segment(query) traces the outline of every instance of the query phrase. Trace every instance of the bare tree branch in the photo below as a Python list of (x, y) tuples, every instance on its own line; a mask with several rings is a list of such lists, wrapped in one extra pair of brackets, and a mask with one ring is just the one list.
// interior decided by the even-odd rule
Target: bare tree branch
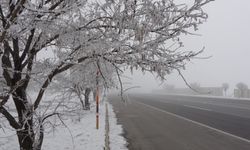
[(15, 129), (19, 129), (22, 127), (20, 125), (10, 113), (2, 106), (0, 106), (0, 113), (2, 113), (8, 121), (11, 126)]

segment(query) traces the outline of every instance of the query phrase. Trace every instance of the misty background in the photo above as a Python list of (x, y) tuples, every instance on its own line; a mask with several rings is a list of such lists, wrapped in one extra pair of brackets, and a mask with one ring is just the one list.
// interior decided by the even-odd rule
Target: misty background
[[(229, 90), (228, 94), (231, 95), (237, 83), (243, 82), (250, 86), (250, 58), (249, 42), (250, 32), (250, 0), (242, 0), (238, 1), (234, 0), (216, 0), (205, 7), (205, 10), (209, 16), (207, 22), (200, 26), (198, 31), (196, 33), (202, 36), (194, 36), (188, 35), (182, 37), (184, 45), (184, 49), (198, 51), (205, 47), (205, 51), (199, 57), (205, 57), (212, 56), (208, 59), (195, 59), (190, 61), (182, 72), (186, 79), (190, 83), (196, 82), (203, 86), (210, 86), (208, 87), (221, 86), (225, 82), (229, 84)], [(165, 81), (163, 83), (159, 80), (155, 79), (155, 76), (149, 73), (143, 74), (139, 71), (134, 71), (132, 77), (130, 71), (126, 71), (125, 75), (131, 79), (124, 79), (126, 83), (130, 82), (129, 86), (140, 86), (141, 88), (135, 90), (149, 92), (153, 89), (159, 89), (165, 84), (173, 84), (177, 87), (186, 87), (185, 83), (178, 74), (175, 72), (167, 76)]]

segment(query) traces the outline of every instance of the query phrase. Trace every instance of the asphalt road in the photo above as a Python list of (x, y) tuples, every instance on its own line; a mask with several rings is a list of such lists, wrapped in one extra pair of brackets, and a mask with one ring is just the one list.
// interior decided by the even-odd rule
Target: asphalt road
[(126, 103), (122, 102), (119, 96), (110, 95), (109, 99), (118, 118), (118, 123), (122, 124), (124, 131), (124, 135), (130, 144), (128, 146), (130, 150), (250, 150), (250, 101), (242, 100), (216, 98), (189, 96), (162, 95), (144, 94), (134, 94), (128, 96), (126, 99)]

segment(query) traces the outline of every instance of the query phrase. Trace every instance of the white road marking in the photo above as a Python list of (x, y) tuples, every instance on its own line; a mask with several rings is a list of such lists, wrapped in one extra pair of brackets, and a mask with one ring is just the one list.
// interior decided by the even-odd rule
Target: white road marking
[(211, 102), (207, 102), (197, 101), (189, 101), (191, 102), (204, 104), (216, 106), (226, 107), (238, 109), (250, 110), (250, 108), (246, 107), (236, 106), (230, 106), (234, 104), (228, 105), (228, 103), (222, 104), (215, 104)]
[(199, 125), (206, 128), (210, 129), (214, 131), (216, 131), (222, 134), (232, 137), (245, 142), (250, 143), (250, 140), (234, 135), (218, 129), (212, 127), (198, 122), (196, 121), (191, 120), (187, 118), (180, 116), (170, 112), (165, 111), (156, 107), (143, 103), (142, 102), (134, 101), (135, 103), (140, 104), (155, 110), (165, 113), (172, 116), (176, 117), (180, 119), (182, 119), (189, 122), (193, 123), (197, 125)]
[(208, 109), (195, 106), (189, 105), (183, 105), (183, 106), (196, 109), (208, 111), (213, 111), (210, 109)]
[[(178, 100), (178, 102), (190, 102), (203, 104), (216, 106), (228, 108), (240, 109), (247, 110), (248, 110), (249, 112), (250, 108), (237, 106), (231, 106), (227, 104), (215, 104), (211, 102), (206, 102), (198, 101), (194, 101), (190, 100), (186, 101), (182, 100)], [(168, 103), (170, 102), (162, 101), (160, 102)], [(191, 105), (186, 105), (187, 107)], [(210, 111), (212, 111), (211, 108)], [(196, 107), (195, 105), (194, 107)]]
[(227, 105), (223, 104), (225, 105), (221, 104), (216, 104), (208, 103), (206, 104), (217, 106), (227, 107), (231, 108), (240, 109), (246, 110), (250, 110), (249, 108), (237, 106), (231, 106)]
[[(202, 95), (204, 96), (198, 95), (192, 95), (176, 94), (165, 94), (166, 96), (170, 95), (171, 96), (181, 96), (183, 99), (183, 97), (187, 97), (192, 98), (192, 97), (205, 98), (215, 98), (219, 101), (214, 101), (212, 102), (208, 100), (208, 102), (198, 101), (188, 100), (186, 101), (195, 102), (205, 104), (207, 104), (217, 106), (227, 107), (241, 109), (246, 110), (250, 110), (250, 106), (249, 104), (250, 104), (250, 100), (249, 98), (233, 98), (229, 97), (213, 96), (208, 96)], [(242, 107), (243, 106), (236, 106), (230, 102), (236, 102), (240, 103), (241, 101), (246, 101), (244, 102), (248, 101), (249, 102), (248, 106), (249, 106), (249, 107), (248, 108), (247, 105)], [(214, 102), (223, 102), (226, 104), (214, 104)], [(187, 100), (178, 100), (181, 101), (185, 101)], [(219, 100), (224, 100), (222, 101)]]

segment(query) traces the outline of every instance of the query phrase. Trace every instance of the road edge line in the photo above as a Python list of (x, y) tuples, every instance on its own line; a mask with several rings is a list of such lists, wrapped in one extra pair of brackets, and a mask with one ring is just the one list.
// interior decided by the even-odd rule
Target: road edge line
[(133, 102), (139, 104), (140, 104), (148, 107), (161, 112), (165, 113), (183, 120), (193, 123), (197, 125), (199, 125), (203, 127), (208, 128), (212, 130), (216, 131), (223, 134), (237, 139), (245, 142), (250, 143), (250, 140), (240, 137), (224, 131), (220, 130), (204, 124), (184, 117), (173, 113), (169, 112), (153, 106), (140, 102), (136, 101)]

